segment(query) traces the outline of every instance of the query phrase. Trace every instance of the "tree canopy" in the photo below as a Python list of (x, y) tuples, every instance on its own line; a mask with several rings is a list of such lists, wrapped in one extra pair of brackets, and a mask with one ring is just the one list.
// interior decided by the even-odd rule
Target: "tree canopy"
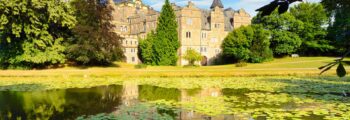
[[(177, 51), (180, 46), (180, 44), (178, 38), (178, 33), (177, 28), (178, 26), (176, 20), (176, 16), (173, 9), (170, 4), (169, 0), (165, 0), (165, 4), (163, 6), (159, 17), (158, 18), (158, 23), (155, 34), (152, 33), (147, 36), (148, 38), (141, 43), (140, 42), (141, 53), (139, 54), (144, 63), (148, 64), (157, 65), (177, 65), (178, 55)], [(151, 47), (153, 49), (150, 49), (150, 45)]]
[(112, 15), (114, 9), (111, 5), (113, 3), (104, 2), (101, 0), (75, 0), (71, 3), (75, 10), (75, 14), (78, 22), (76, 26), (73, 30), (74, 36), (71, 41), (68, 47), (67, 54), (69, 59), (83, 65), (108, 65), (117, 60), (122, 60), (124, 57), (121, 47), (121, 41), (123, 38), (113, 31), (115, 26), (110, 22), (113, 20)]
[(65, 53), (64, 55), (65, 47), (63, 44), (69, 35), (70, 31), (69, 29), (73, 28), (76, 22), (75, 18), (71, 9), (67, 3), (62, 1), (54, 0), (37, 1), (35, 0), (1, 0), (0, 4), (0, 63), (2, 68), (24, 68), (43, 67), (49, 65), (65, 63)]
[(269, 38), (270, 34), (266, 29), (265, 31), (261, 25), (256, 25), (250, 26), (252, 25), (248, 26), (243, 26), (230, 32), (226, 38), (224, 40), (222, 46), (223, 51), (223, 55), (227, 57), (232, 57), (234, 61), (248, 61), (256, 63), (265, 62), (263, 61), (271, 60), (273, 56), (271, 51), (269, 47), (270, 43)]

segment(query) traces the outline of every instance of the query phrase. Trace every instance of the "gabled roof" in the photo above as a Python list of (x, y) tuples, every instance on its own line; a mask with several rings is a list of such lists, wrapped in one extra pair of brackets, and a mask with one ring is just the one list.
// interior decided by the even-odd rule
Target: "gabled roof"
[(210, 8), (212, 9), (216, 7), (216, 6), (221, 8), (225, 8), (224, 7), (222, 3), (221, 0), (214, 0)]

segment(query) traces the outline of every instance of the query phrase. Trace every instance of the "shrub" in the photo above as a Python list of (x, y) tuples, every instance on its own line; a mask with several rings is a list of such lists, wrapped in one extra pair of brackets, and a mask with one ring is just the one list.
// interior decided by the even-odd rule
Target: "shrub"
[(200, 61), (202, 58), (201, 54), (196, 51), (192, 49), (188, 49), (185, 54), (184, 56), (184, 60), (185, 59), (190, 63), (188, 65), (192, 66), (195, 65), (196, 60), (197, 61)]
[(236, 67), (244, 67), (248, 65), (246, 62), (242, 61), (243, 62), (236, 63)]
[(139, 64), (134, 66), (136, 70), (137, 69), (146, 69), (147, 67), (147, 65), (145, 64)]

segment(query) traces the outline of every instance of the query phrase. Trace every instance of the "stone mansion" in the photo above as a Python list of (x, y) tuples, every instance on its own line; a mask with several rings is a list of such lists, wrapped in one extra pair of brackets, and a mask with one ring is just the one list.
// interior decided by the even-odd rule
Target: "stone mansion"
[[(182, 7), (172, 4), (174, 10), (177, 17), (178, 25), (178, 31), (180, 46), (178, 53), (179, 56), (178, 65), (186, 65), (187, 61), (182, 58), (187, 49), (193, 49), (200, 53), (203, 57), (200, 65), (212, 65), (215, 59), (221, 52), (221, 44), (229, 32), (238, 27), (251, 24), (251, 17), (244, 9), (234, 10), (231, 8), (224, 9), (224, 7), (221, 0), (213, 0), (210, 10), (200, 9), (195, 6), (190, 0), (186, 6)], [(115, 0), (113, 6), (116, 10), (113, 14), (113, 22), (116, 26), (115, 32), (116, 32), (125, 38), (122, 42), (122, 44), (126, 58), (126, 62), (129, 63), (136, 64), (141, 62), (138, 57), (138, 40), (145, 38), (150, 31), (155, 30), (159, 13), (152, 8), (142, 3), (142, 0)]]

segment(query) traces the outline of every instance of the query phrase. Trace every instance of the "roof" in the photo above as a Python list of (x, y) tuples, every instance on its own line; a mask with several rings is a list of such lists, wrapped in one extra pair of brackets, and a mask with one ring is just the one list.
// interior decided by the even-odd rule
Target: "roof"
[(212, 9), (216, 7), (224, 8), (223, 4), (222, 4), (221, 0), (214, 0), (210, 8)]

